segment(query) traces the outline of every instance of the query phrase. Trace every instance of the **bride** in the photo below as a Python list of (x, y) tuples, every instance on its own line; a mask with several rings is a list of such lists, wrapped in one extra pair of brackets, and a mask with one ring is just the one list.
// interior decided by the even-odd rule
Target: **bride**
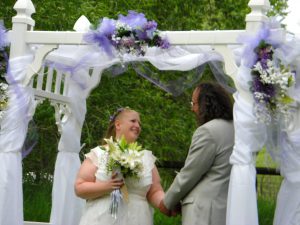
[[(140, 179), (127, 178), (124, 180), (117, 178), (116, 174), (107, 173), (106, 167), (107, 159), (105, 150), (98, 146), (90, 151), (90, 153), (86, 154), (86, 158), (82, 164), (78, 173), (75, 184), (75, 191), (77, 196), (86, 199), (86, 205), (79, 225), (97, 225), (101, 224), (114, 225), (153, 225), (153, 211), (149, 203), (156, 208), (164, 196), (164, 192), (160, 183), (160, 179), (158, 171), (155, 165), (155, 158), (149, 150), (142, 150), (143, 173)], [(109, 126), (107, 131), (106, 138), (113, 136), (116, 140), (124, 136), (127, 142), (131, 143), (136, 141), (141, 131), (140, 115), (135, 111), (129, 108), (121, 108), (111, 117)], [(111, 201), (110, 194), (113, 190), (120, 189), (125, 184), (128, 191), (128, 201), (122, 200), (118, 209), (118, 214), (116, 219), (110, 214), (109, 209)]]

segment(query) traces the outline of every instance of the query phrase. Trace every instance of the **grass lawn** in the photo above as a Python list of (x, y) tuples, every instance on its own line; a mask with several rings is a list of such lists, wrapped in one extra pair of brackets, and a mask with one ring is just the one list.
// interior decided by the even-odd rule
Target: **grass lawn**
[[(51, 201), (52, 183), (48, 181), (42, 182), (39, 184), (33, 184), (32, 181), (27, 181), (23, 183), (24, 189), (24, 219), (27, 221), (49, 222), (51, 207)], [(272, 225), (273, 218), (276, 205), (276, 197), (282, 178), (279, 176), (272, 176), (258, 175), (257, 178), (258, 204), (258, 208), (260, 225)], [(181, 225), (181, 216), (173, 217), (170, 218), (163, 215), (155, 208), (154, 215), (154, 225)], [(257, 167), (265, 167), (276, 168), (276, 164), (274, 164), (264, 149), (257, 155)], [(162, 184), (165, 190), (168, 188), (175, 176), (175, 169), (160, 169), (159, 171), (162, 178)]]
[(276, 168), (278, 168), (278, 164), (273, 161), (270, 155), (266, 150), (264, 147), (258, 154), (256, 158), (256, 166), (259, 167)]
[[(30, 221), (49, 222), (50, 217), (51, 203), (51, 185), (49, 184), (40, 185), (24, 184), (24, 217), (25, 221)], [(270, 199), (258, 198), (258, 205), (259, 217), (260, 225), (272, 225), (273, 218), (275, 209), (275, 199)], [(176, 217), (167, 217), (162, 214), (155, 208), (154, 217), (154, 225), (181, 225), (181, 216), (179, 215)]]

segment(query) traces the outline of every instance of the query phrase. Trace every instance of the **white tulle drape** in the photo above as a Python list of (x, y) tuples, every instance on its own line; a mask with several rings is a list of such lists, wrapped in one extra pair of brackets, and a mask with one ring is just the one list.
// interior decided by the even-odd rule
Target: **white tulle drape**
[(68, 84), (68, 91), (67, 95), (71, 101), (69, 105), (71, 114), (66, 113), (65, 118), (63, 118), (62, 131), (58, 147), (58, 153), (55, 167), (53, 188), (52, 195), (52, 207), (50, 221), (51, 225), (75, 225), (79, 223), (84, 202), (83, 200), (76, 197), (74, 190), (75, 179), (80, 165), (79, 153), (81, 149), (80, 139), (81, 137), (81, 129), (85, 120), (86, 108), (86, 99), (85, 92), (87, 87), (88, 75), (87, 71), (79, 69), (72, 75)]
[(274, 221), (274, 225), (280, 225), (284, 224), (289, 225), (300, 224), (300, 107), (298, 107), (293, 114), (290, 119), (288, 125), (281, 135), (281, 155), (280, 168), (281, 174), (284, 178), (282, 183), (277, 197), (277, 201)]
[(224, 61), (220, 54), (213, 50), (212, 46), (173, 46), (167, 50), (154, 47), (148, 49), (145, 56), (141, 57), (129, 54), (126, 54), (119, 57), (116, 51), (116, 57), (110, 57), (102, 50), (97, 46), (92, 45), (90, 46), (62, 46), (57, 50), (51, 53), (47, 58), (53, 67), (68, 70), (73, 72), (80, 68), (90, 69), (91, 68), (98, 68), (101, 70), (108, 68), (114, 64), (130, 62), (147, 61), (160, 70), (171, 70), (186, 71), (191, 70), (209, 61)]
[(234, 94), (235, 103), (234, 106), (234, 117), (235, 139), (235, 143), (233, 153), (230, 158), (230, 162), (232, 165), (229, 188), (227, 210), (226, 225), (258, 225), (258, 219), (256, 195), (255, 183), (256, 181), (255, 154), (264, 146), (266, 139), (266, 130), (263, 125), (254, 123), (255, 119), (253, 112), (253, 107), (252, 103), (243, 98), (239, 92)]
[(28, 124), (34, 114), (35, 106), (34, 97), (32, 91), (27, 87), (22, 87), (19, 83), (26, 76), (26, 68), (32, 61), (32, 56), (27, 56), (25, 57), (21, 57), (15, 58), (10, 61), (10, 72), (8, 75), (7, 79), (10, 84), (9, 89), (9, 105), (2, 122), (1, 121), (0, 140), (0, 225), (23, 225), (23, 203), (22, 180), (22, 153), (21, 153), (23, 145), (27, 132)]

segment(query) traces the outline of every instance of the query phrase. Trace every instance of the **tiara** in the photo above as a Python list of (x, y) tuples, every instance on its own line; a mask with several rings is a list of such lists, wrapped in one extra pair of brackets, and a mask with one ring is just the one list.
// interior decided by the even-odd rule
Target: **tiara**
[(114, 121), (119, 114), (126, 109), (130, 109), (131, 108), (127, 106), (125, 107), (121, 107), (116, 110), (113, 115), (110, 115), (109, 120), (110, 122)]

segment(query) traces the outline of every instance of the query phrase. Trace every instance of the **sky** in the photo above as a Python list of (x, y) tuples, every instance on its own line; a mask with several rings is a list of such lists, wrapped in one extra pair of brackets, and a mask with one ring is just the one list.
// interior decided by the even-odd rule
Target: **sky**
[(282, 22), (287, 25), (287, 30), (291, 32), (297, 34), (295, 35), (300, 36), (300, 9), (300, 0), (288, 0), (288, 11), (289, 13), (285, 20)]

